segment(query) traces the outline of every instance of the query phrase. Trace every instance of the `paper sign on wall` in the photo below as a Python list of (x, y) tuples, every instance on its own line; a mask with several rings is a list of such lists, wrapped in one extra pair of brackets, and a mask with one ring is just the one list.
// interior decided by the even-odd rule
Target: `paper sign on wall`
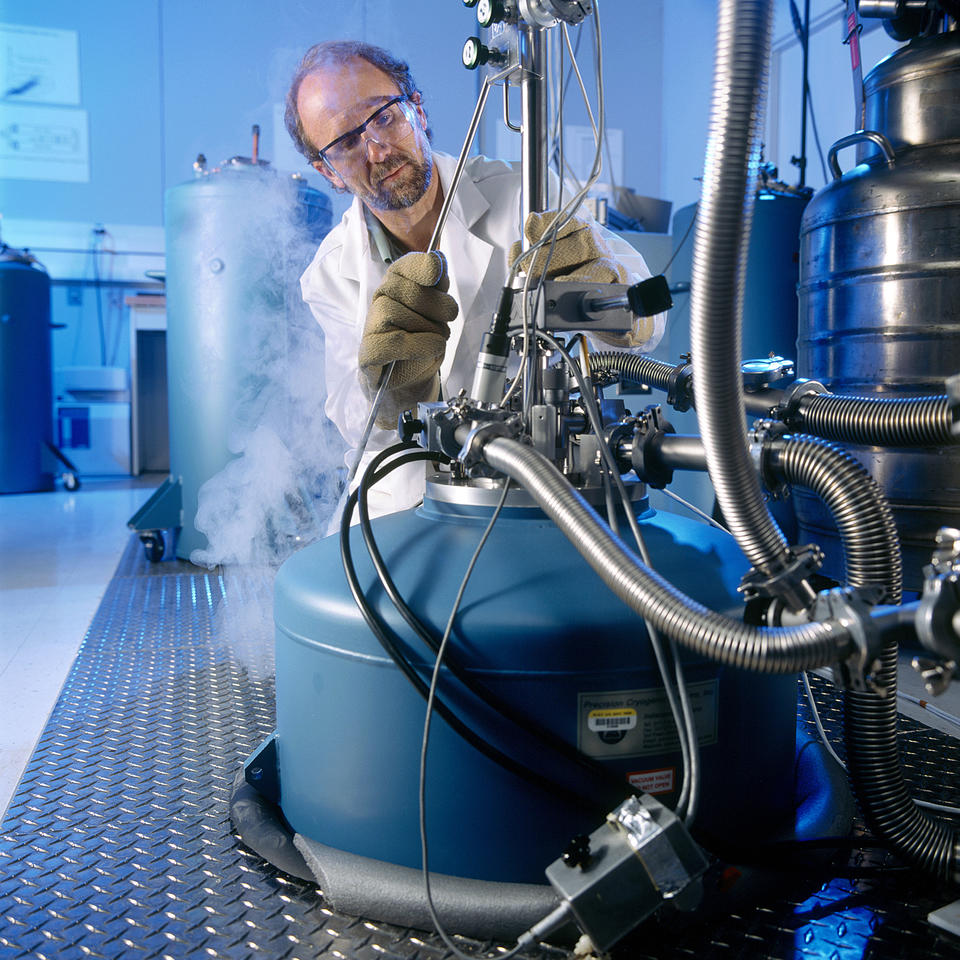
[(0, 178), (78, 182), (89, 182), (88, 112), (82, 109), (35, 106), (10, 106), (0, 103)]
[(77, 31), (0, 23), (0, 97), (6, 103), (43, 103), (73, 105), (80, 105), (79, 48)]

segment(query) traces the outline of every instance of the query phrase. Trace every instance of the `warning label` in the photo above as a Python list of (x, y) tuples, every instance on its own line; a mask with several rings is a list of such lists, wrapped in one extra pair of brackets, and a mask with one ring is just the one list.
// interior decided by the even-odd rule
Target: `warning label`
[(627, 775), (628, 783), (648, 794), (654, 795), (670, 793), (674, 790), (675, 780), (675, 768), (671, 767), (654, 770), (633, 772)]
[[(659, 687), (651, 689), (581, 693), (578, 697), (578, 747), (583, 753), (596, 758), (642, 756), (664, 754), (679, 750), (679, 742), (673, 717), (664, 690)], [(702, 746), (717, 743), (718, 679), (687, 685), (698, 741)]]

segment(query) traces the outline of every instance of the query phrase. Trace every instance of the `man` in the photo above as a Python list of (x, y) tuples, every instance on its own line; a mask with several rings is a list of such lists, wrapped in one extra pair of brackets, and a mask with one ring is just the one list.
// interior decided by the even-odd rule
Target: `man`
[[(381, 49), (361, 42), (339, 41), (312, 46), (299, 66), (287, 96), (286, 125), (297, 147), (337, 191), (349, 191), (355, 199), (338, 226), (328, 234), (301, 280), (302, 293), (325, 332), (327, 412), (355, 454), (384, 365), (397, 362), (358, 476), (368, 460), (397, 437), (385, 427), (396, 422), (397, 411), (470, 387), (477, 354), (508, 272), (510, 247), (520, 236), (520, 174), (514, 165), (475, 156), (468, 161), (438, 243), (442, 257), (425, 253), (455, 167), (455, 158), (433, 151), (426, 111), (407, 64)], [(568, 236), (557, 241), (553, 261), (562, 267), (549, 275), (633, 283), (650, 275), (642, 258), (632, 247), (590, 222), (579, 220), (566, 229)], [(397, 471), (371, 491), (370, 514), (379, 515), (415, 505), (423, 496), (423, 471), (418, 464)], [(650, 347), (662, 336), (663, 317), (639, 327), (629, 344)], [(549, 215), (527, 224), (527, 235), (535, 241), (549, 223)]]

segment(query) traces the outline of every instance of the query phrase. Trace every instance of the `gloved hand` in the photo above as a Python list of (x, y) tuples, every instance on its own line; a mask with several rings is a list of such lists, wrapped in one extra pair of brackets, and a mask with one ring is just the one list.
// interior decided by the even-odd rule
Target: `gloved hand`
[[(630, 283), (632, 278), (627, 268), (620, 262), (593, 220), (574, 215), (560, 228), (546, 271), (545, 279), (578, 281), (589, 283)], [(633, 348), (646, 344), (655, 334), (655, 317), (635, 318), (632, 331), (622, 334), (595, 332), (590, 335), (614, 346)], [(559, 215), (557, 211), (530, 212), (523, 231), (531, 244), (537, 243)], [(523, 262), (524, 271), (540, 278), (550, 249), (549, 242)], [(509, 253), (509, 262), (511, 267), (521, 252), (519, 242), (514, 242)]]
[(398, 413), (422, 400), (435, 399), (439, 388), (439, 370), (450, 333), (450, 324), (458, 315), (457, 303), (447, 292), (449, 285), (445, 259), (441, 253), (412, 252), (405, 255), (391, 264), (382, 283), (374, 294), (368, 313), (358, 353), (358, 362), (361, 378), (369, 395), (375, 396), (383, 367), (392, 361), (396, 361), (377, 419), (377, 425), (388, 429), (395, 426)]

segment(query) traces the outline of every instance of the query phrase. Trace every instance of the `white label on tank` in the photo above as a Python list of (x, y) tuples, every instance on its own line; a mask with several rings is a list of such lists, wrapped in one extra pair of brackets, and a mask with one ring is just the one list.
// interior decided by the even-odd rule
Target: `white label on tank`
[[(583, 693), (578, 695), (578, 748), (588, 756), (599, 758), (629, 757), (663, 754), (679, 750), (679, 742), (673, 717), (664, 690), (659, 687), (650, 689)], [(718, 679), (687, 684), (698, 740), (701, 746), (717, 743), (717, 730)]]

